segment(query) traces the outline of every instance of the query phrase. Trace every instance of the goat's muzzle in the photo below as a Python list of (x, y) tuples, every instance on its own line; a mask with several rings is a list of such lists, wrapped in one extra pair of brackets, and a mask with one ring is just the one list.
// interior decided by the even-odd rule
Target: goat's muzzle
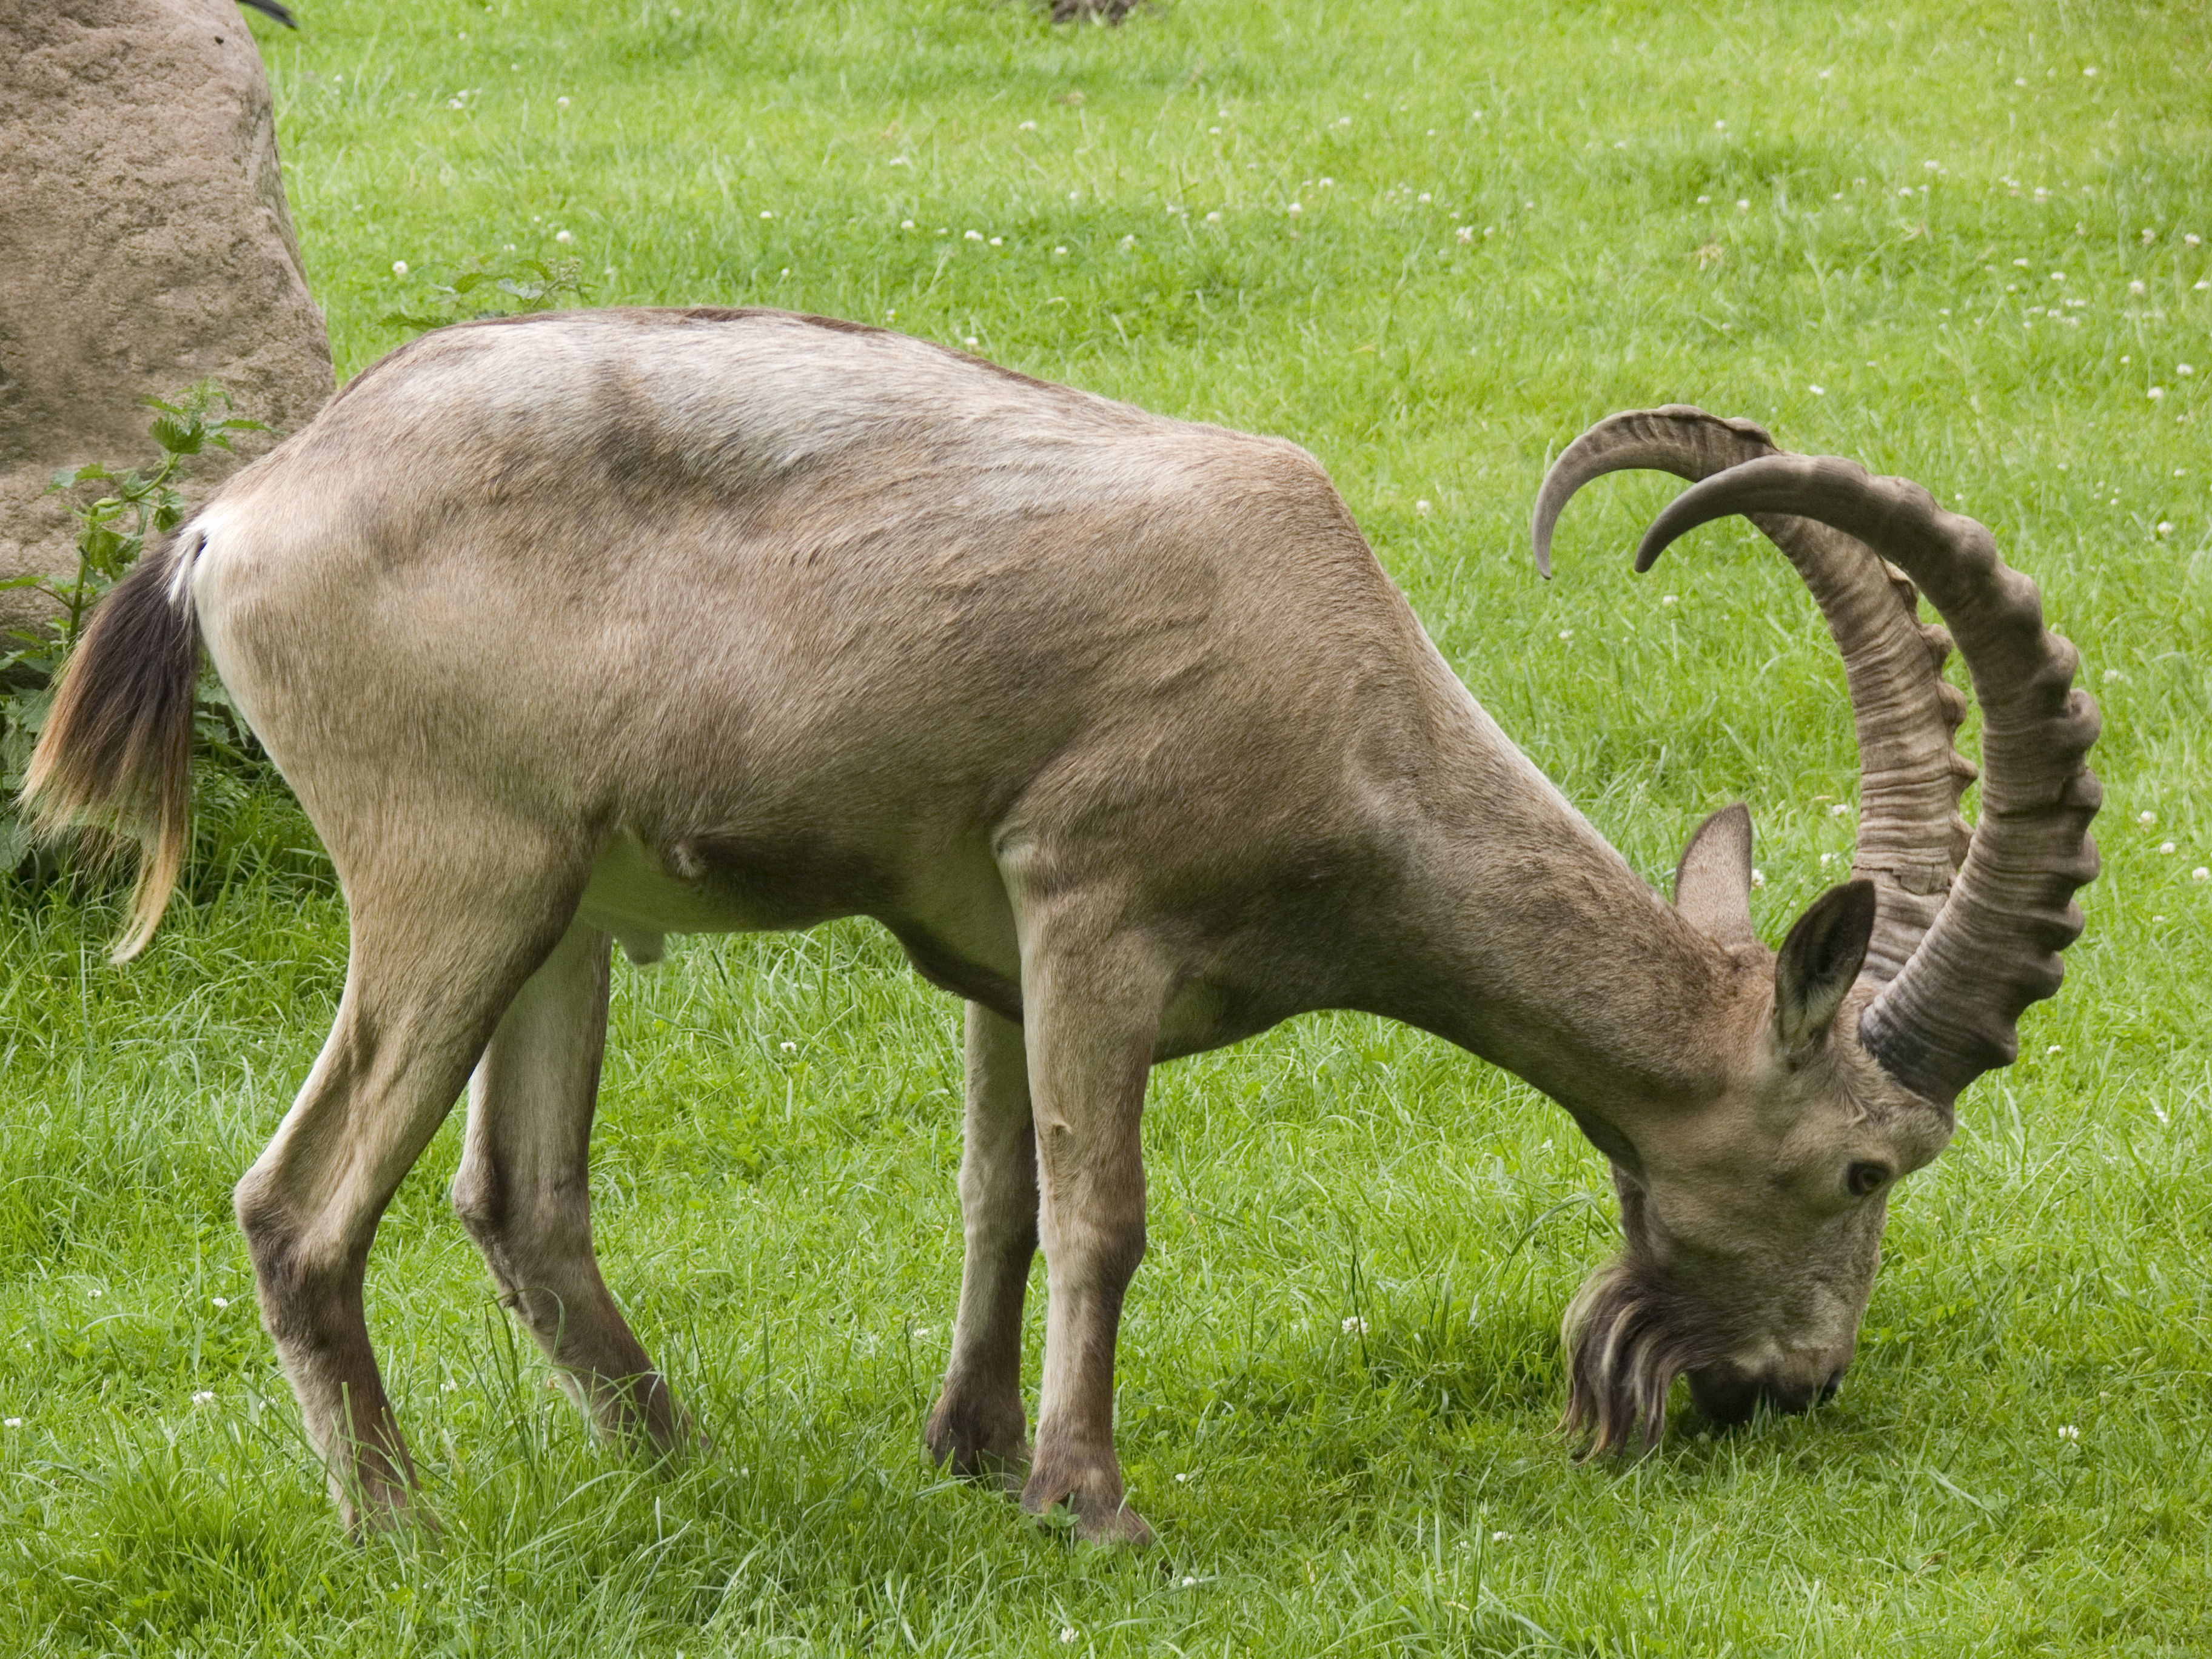
[(1839, 1389), (1845, 1364), (1784, 1362), (1755, 1370), (1728, 1359), (1688, 1370), (1686, 1375), (1693, 1404), (1705, 1417), (1719, 1426), (1732, 1426), (1748, 1421), (1761, 1405), (1779, 1413), (1799, 1413), (1832, 1398)]

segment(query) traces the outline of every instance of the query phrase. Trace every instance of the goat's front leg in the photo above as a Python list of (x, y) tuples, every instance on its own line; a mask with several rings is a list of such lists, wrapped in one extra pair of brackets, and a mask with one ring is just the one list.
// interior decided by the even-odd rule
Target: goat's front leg
[(960, 1299), (944, 1388), (924, 1431), (932, 1457), (964, 1478), (999, 1476), (1018, 1486), (1030, 1458), (1020, 1378), (1023, 1305), (1039, 1231), (1036, 1153), (1023, 1028), (972, 1002), (966, 1013), (966, 1104), (959, 1185), (965, 1243)]
[(579, 920), (509, 1005), (470, 1081), (466, 1148), (451, 1190), (454, 1207), (481, 1249), (504, 1298), (556, 1368), (556, 1380), (603, 1432), (666, 1451), (689, 1440), (689, 1426), (603, 1281), (592, 1244), (587, 1152), (604, 1048), (609, 991), (609, 937)]
[(1039, 1169), (1041, 1238), (1047, 1262), (1048, 1316), (1045, 1360), (1034, 1459), (1020, 1501), (1033, 1514), (1065, 1502), (1084, 1541), (1146, 1543), (1151, 1529), (1127, 1503), (1113, 1442), (1114, 1364), (1123, 1296), (1145, 1249), (1145, 1182), (1139, 1136), (1143, 1097), (1168, 984), (1141, 941), (1126, 936), (1089, 940), (1047, 927), (1024, 941), (1024, 1025)]

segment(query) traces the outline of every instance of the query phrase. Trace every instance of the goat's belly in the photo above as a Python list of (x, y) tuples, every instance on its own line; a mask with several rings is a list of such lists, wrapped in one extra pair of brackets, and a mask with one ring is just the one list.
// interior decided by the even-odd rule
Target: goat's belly
[(635, 962), (659, 960), (665, 933), (742, 932), (800, 927), (868, 909), (875, 883), (866, 867), (839, 868), (818, 854), (778, 857), (763, 848), (747, 859), (718, 845), (686, 842), (665, 848), (648, 848), (634, 833), (625, 831), (611, 839), (594, 861), (579, 908), (582, 920), (612, 934)]

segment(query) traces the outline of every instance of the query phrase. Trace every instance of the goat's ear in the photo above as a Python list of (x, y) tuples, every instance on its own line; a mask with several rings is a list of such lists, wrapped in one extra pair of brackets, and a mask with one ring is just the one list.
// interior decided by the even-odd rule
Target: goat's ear
[(1871, 880), (1856, 880), (1832, 889), (1814, 902), (1794, 926), (1782, 946), (1775, 965), (1775, 1035), (1791, 1065), (1808, 1060), (1825, 1041), (1832, 1021), (1860, 972), (1876, 915), (1876, 890)]
[(1682, 852), (1675, 878), (1675, 908), (1681, 915), (1709, 937), (1729, 946), (1757, 943), (1748, 907), (1752, 879), (1752, 823), (1747, 806), (1739, 802), (1711, 816), (1692, 832)]

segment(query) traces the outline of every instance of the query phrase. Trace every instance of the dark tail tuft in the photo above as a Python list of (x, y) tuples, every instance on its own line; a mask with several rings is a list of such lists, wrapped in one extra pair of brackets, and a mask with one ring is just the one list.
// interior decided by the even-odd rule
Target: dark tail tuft
[(88, 829), (138, 843), (141, 854), (130, 928), (111, 954), (118, 964), (137, 955), (154, 933), (181, 871), (188, 842), (191, 768), (199, 650), (198, 622), (187, 595), (170, 595), (175, 562), (167, 546), (149, 549), (125, 579), (100, 603), (64, 669), (30, 766), (22, 798), (39, 835), (52, 837), (70, 829)]

